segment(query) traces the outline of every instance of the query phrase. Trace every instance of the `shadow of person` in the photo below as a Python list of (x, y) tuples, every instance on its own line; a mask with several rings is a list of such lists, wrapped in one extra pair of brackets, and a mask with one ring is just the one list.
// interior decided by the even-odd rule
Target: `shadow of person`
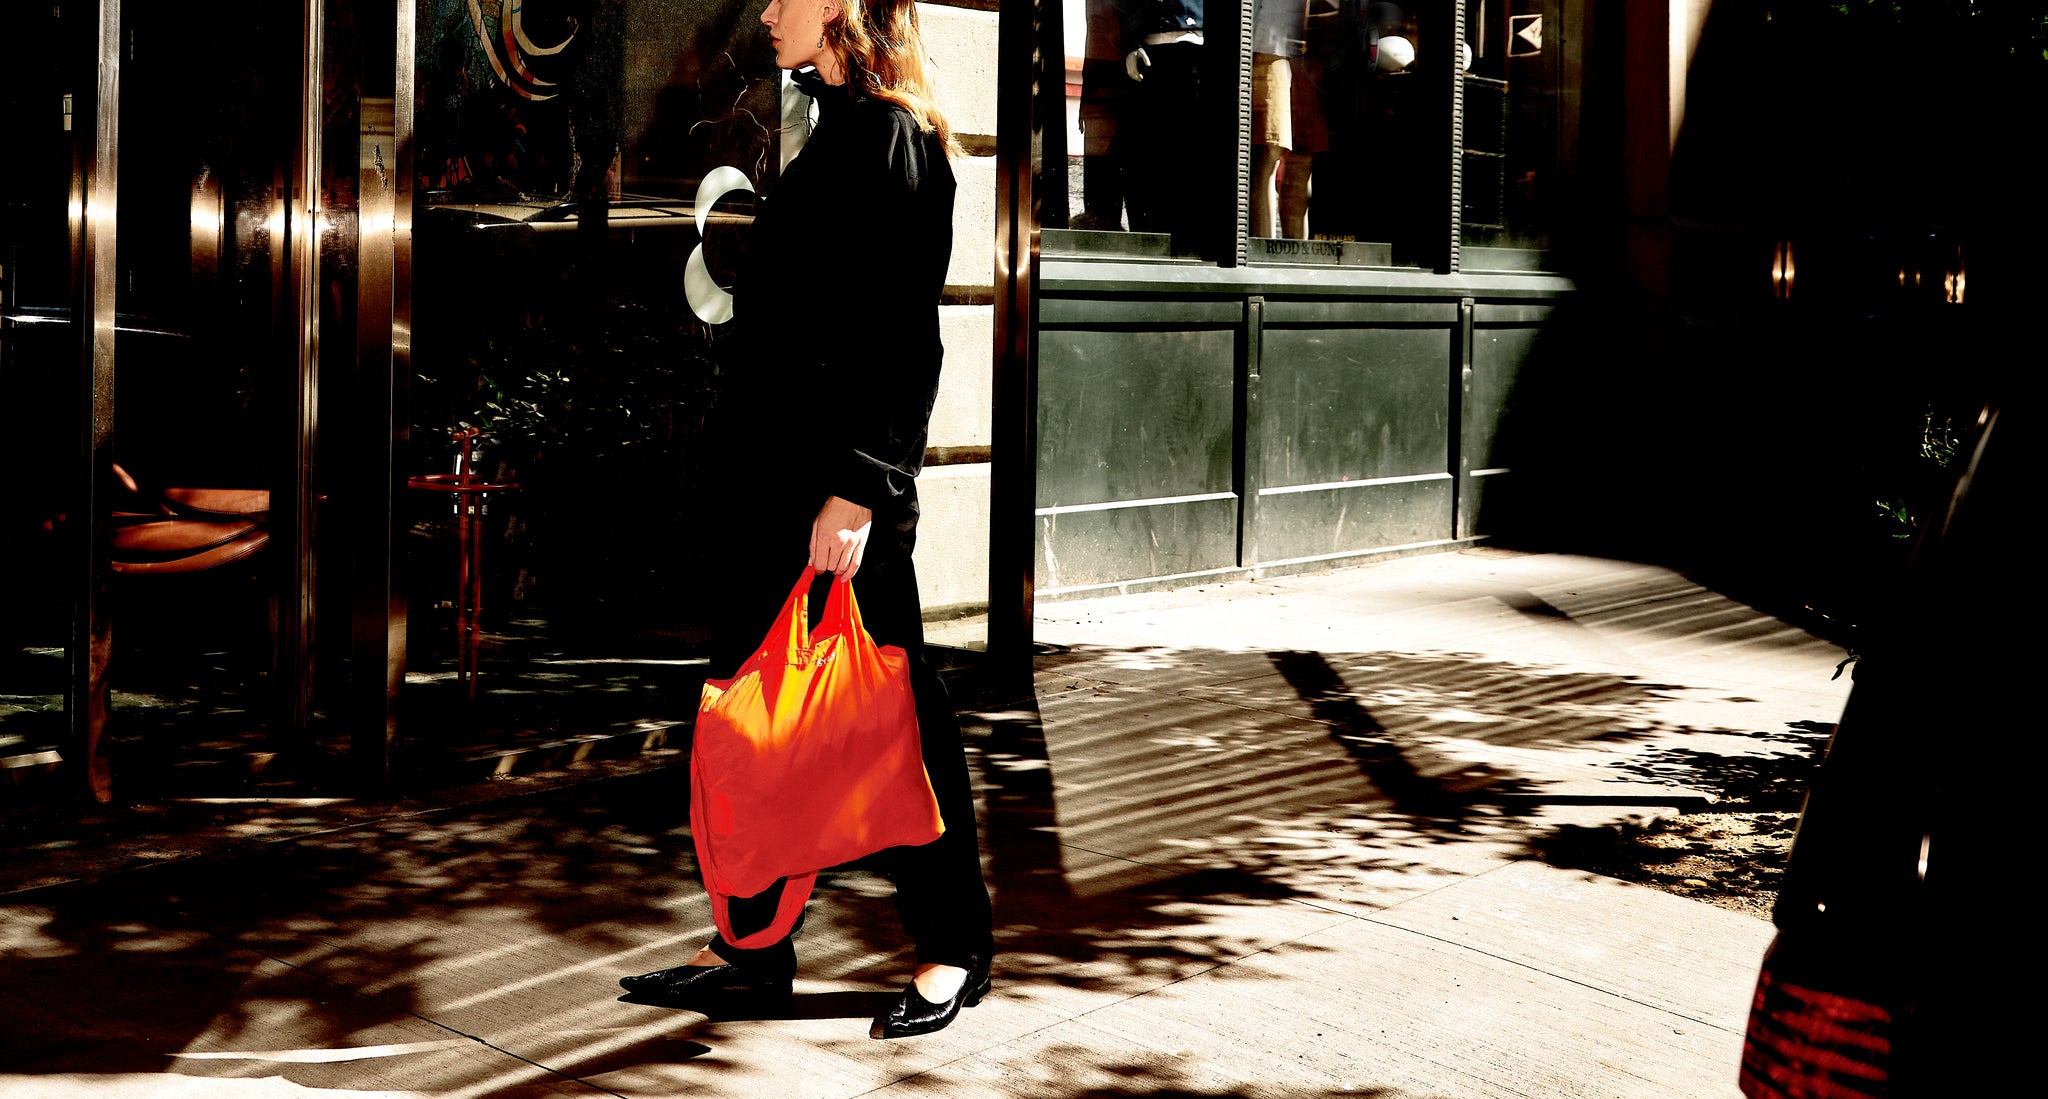
[(1358, 765), (1365, 778), (1403, 811), (1439, 818), (1463, 816), (1471, 808), (1467, 800), (1419, 773), (1385, 728), (1357, 698), (1324, 654), (1307, 651), (1282, 651), (1269, 654), (1273, 665), (1308, 706), (1314, 718), (1330, 725), (1330, 735)]

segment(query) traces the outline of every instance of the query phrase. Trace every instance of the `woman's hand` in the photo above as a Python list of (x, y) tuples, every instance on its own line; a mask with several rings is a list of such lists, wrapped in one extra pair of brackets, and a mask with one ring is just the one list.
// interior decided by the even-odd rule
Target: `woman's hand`
[(810, 540), (810, 566), (821, 572), (830, 572), (840, 579), (851, 580), (860, 566), (871, 531), (872, 513), (870, 509), (833, 495), (827, 499), (814, 521)]

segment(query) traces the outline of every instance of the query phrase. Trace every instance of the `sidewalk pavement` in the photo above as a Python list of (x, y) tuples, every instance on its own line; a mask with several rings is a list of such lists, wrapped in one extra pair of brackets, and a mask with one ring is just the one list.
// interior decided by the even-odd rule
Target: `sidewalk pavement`
[(1618, 561), (1475, 548), (1303, 577), (1041, 604), (1035, 689), (1026, 697), (966, 700), (966, 738), (983, 797), (985, 845), (1002, 949), (991, 997), (938, 1035), (886, 1043), (866, 1038), (867, 1021), (909, 971), (885, 883), (856, 869), (824, 876), (812, 905), (792, 1018), (719, 1017), (619, 1000), (615, 977), (681, 962), (711, 930), (691, 863), (678, 755), (497, 784), (508, 796), (450, 795), (437, 804), (272, 806), (245, 828), (271, 838), (0, 896), (0, 1097), (436, 1096), (1027, 1096), (1732, 1097), (1750, 986), (1772, 930), (1767, 922), (1637, 886), (1548, 866), (1536, 856), (1547, 836), (1683, 808), (1709, 797), (1717, 773), (1758, 754), (1809, 750), (1847, 697), (1840, 650), (1670, 571)]

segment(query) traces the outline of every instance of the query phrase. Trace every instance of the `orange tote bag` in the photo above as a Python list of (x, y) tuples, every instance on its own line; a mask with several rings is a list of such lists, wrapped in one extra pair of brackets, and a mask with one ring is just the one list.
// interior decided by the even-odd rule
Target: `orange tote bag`
[[(835, 579), (816, 633), (809, 629), (809, 590), (817, 572), (806, 567), (759, 649), (732, 678), (704, 683), (693, 741), (691, 819), (694, 844), (717, 926), (726, 941), (744, 950), (770, 945), (790, 933), (821, 870), (893, 846), (929, 843), (944, 829), (923, 761), (905, 650), (897, 646), (878, 646), (865, 630), (850, 582)], [(745, 937), (733, 935), (728, 898), (755, 896), (783, 877), (789, 880), (770, 926)]]

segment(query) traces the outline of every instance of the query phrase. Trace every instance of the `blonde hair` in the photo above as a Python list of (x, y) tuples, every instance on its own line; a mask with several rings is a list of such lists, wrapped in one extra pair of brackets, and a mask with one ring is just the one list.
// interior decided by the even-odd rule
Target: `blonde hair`
[(937, 135), (948, 157), (958, 157), (962, 151), (937, 103), (917, 16), (914, 0), (841, 0), (840, 17), (824, 27), (825, 40), (847, 60), (848, 82), (863, 93), (894, 102), (909, 112), (922, 131)]

